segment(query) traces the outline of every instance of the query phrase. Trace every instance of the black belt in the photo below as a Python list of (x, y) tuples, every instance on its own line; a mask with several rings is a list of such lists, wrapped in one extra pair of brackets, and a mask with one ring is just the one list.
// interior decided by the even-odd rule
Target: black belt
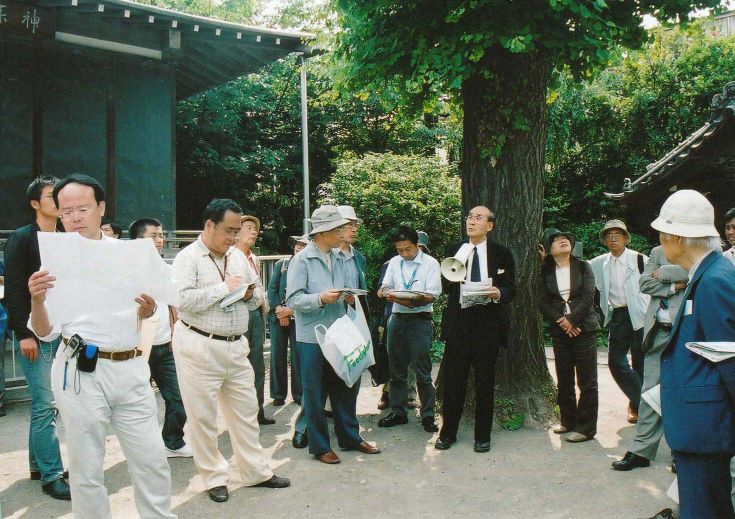
[(180, 322), (186, 327), (191, 330), (201, 335), (211, 339), (223, 341), (232, 342), (236, 341), (242, 338), (243, 334), (236, 335), (224, 336), (206, 332), (193, 326), (188, 324), (182, 320)]
[(432, 316), (430, 312), (406, 313), (399, 312), (395, 312), (392, 314), (398, 318), (403, 319), (418, 319), (431, 320)]
[(658, 321), (656, 321), (656, 326), (661, 329), (666, 330), (672, 330), (673, 328), (673, 324), (671, 323), (665, 323)]

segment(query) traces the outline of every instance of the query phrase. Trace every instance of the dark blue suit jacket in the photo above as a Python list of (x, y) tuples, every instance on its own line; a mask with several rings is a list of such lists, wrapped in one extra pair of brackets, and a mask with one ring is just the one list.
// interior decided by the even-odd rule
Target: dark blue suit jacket
[(661, 366), (661, 391), (663, 423), (667, 442), (672, 449), (685, 452), (705, 454), (735, 454), (735, 359), (714, 363), (687, 349), (685, 345), (689, 342), (711, 342), (724, 341), (735, 342), (735, 266), (718, 252), (709, 254), (698, 267), (685, 293), (683, 302), (675, 319), (670, 341), (662, 355)]

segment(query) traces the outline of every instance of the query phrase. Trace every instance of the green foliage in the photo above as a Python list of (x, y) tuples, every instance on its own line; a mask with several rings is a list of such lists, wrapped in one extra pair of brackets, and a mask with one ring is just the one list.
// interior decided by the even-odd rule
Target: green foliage
[(733, 75), (735, 68), (735, 38), (711, 37), (704, 32), (704, 22), (697, 22), (684, 29), (656, 29), (652, 40), (639, 51), (618, 58), (593, 80), (575, 81), (570, 73), (561, 73), (555, 89), (550, 94), (545, 213), (545, 224), (569, 228), (581, 222), (599, 221), (620, 215), (620, 207), (604, 198), (603, 192), (619, 192), (626, 177), (634, 178), (645, 172), (645, 166), (662, 156), (707, 120), (711, 99)]
[(442, 165), (437, 158), (412, 155), (398, 155), (387, 153), (345, 158), (339, 163), (330, 183), (324, 185), (320, 202), (352, 205), (367, 224), (359, 229), (358, 247), (366, 255), (368, 267), (368, 282), (371, 287), (378, 275), (380, 264), (396, 254), (390, 239), (390, 232), (400, 224), (406, 224), (427, 232), (430, 238), (429, 246), (434, 256), (442, 256), (445, 247), (460, 238), (460, 183), (456, 171), (452, 166)]
[(487, 66), (499, 51), (514, 53), (539, 53), (554, 66), (567, 66), (576, 73), (587, 72), (608, 62), (611, 49), (620, 44), (635, 48), (647, 39), (639, 18), (647, 13), (663, 20), (675, 18), (686, 20), (691, 9), (718, 5), (720, 0), (665, 0), (638, 2), (606, 2), (602, 0), (529, 0), (522, 2), (503, 0), (426, 0), (418, 3), (400, 0), (366, 1), (334, 0), (343, 30), (337, 34), (338, 54), (345, 59), (341, 74), (348, 88), (361, 88), (368, 92), (395, 92), (403, 102), (418, 108), (448, 93), (458, 93), (466, 79), (473, 75), (483, 75), (492, 80), (493, 70)]

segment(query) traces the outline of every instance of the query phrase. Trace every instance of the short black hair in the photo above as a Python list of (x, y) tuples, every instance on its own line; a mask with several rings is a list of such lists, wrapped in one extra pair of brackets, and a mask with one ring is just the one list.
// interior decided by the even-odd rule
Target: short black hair
[(31, 201), (35, 201), (40, 202), (41, 195), (44, 188), (49, 186), (53, 188), (59, 181), (59, 179), (53, 176), (39, 176), (32, 181), (29, 185), (26, 192), (26, 200), (28, 205), (30, 206)]
[(203, 214), (203, 225), (209, 220), (216, 224), (222, 221), (226, 211), (229, 210), (235, 213), (242, 214), (242, 210), (241, 206), (231, 199), (226, 199), (223, 198), (219, 199), (213, 199), (206, 207)]
[(53, 192), (53, 198), (57, 208), (59, 208), (58, 197), (59, 192), (65, 187), (70, 184), (75, 183), (87, 186), (93, 188), (95, 200), (98, 203), (105, 201), (105, 191), (99, 181), (87, 175), (76, 173), (74, 173), (60, 180), (55, 186)]
[(104, 221), (103, 221), (101, 225), (109, 225), (114, 234), (118, 235), (120, 238), (122, 235), (122, 226), (112, 221), (106, 220)]
[(411, 227), (407, 225), (401, 225), (392, 232), (391, 237), (391, 241), (394, 243), (409, 240), (412, 244), (417, 245), (418, 243), (418, 234), (416, 230)]
[(142, 238), (146, 231), (147, 227), (151, 226), (156, 227), (162, 227), (161, 223), (158, 219), (154, 218), (141, 218), (131, 223), (129, 227), (129, 239), (133, 240), (135, 239)]
[(725, 213), (725, 223), (727, 223), (731, 221), (731, 220), (735, 218), (735, 207), (730, 209)]

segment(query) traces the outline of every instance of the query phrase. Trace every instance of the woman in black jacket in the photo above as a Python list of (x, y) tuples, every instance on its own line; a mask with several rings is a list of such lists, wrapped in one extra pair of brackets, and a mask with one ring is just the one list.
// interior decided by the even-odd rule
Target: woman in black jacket
[[(594, 308), (595, 281), (593, 273), (588, 263), (571, 255), (575, 239), (569, 234), (552, 228), (544, 232), (544, 245), (547, 252), (542, 269), (542, 279), (543, 295), (541, 299), (541, 312), (548, 322), (553, 342), (558, 388), (557, 400), (561, 416), (561, 426), (553, 431), (558, 434), (570, 433), (564, 438), (569, 442), (576, 443), (589, 440), (595, 437), (598, 411), (597, 359), (596, 343), (597, 333), (600, 327)], [(578, 402), (575, 393), (575, 371), (580, 393)]]

